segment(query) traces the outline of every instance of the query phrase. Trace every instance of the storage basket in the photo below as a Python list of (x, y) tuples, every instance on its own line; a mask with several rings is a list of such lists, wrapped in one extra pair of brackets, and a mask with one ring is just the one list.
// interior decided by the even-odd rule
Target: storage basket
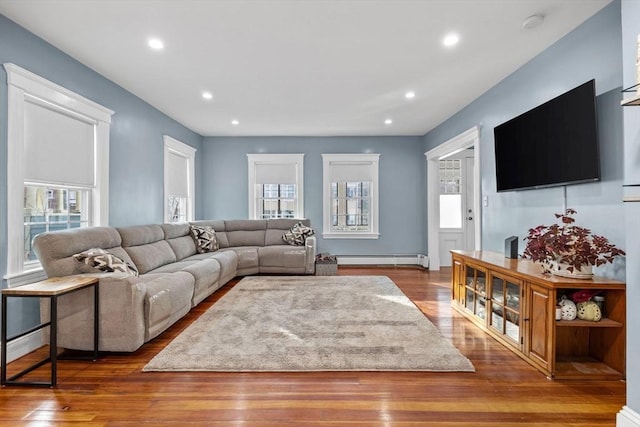
[(326, 276), (337, 275), (337, 260), (335, 256), (327, 254), (319, 254), (316, 256), (315, 269), (315, 275), (320, 276)]

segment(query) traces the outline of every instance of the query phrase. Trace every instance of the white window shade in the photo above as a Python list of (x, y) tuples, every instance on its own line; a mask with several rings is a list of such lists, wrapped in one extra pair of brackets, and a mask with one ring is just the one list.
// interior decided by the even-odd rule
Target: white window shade
[(95, 124), (74, 115), (61, 110), (46, 107), (37, 103), (25, 102), (24, 107), (24, 129), (25, 181), (42, 182), (84, 186), (95, 186)]
[(372, 164), (369, 162), (341, 163), (332, 163), (330, 167), (330, 182), (369, 182), (373, 180), (372, 173)]
[(296, 184), (297, 178), (296, 164), (289, 163), (285, 164), (267, 163), (263, 164), (257, 163), (255, 166), (255, 184)]
[(167, 194), (172, 196), (187, 197), (189, 196), (189, 160), (188, 158), (173, 152), (169, 150), (167, 158), (167, 166), (168, 170), (166, 171), (167, 177)]

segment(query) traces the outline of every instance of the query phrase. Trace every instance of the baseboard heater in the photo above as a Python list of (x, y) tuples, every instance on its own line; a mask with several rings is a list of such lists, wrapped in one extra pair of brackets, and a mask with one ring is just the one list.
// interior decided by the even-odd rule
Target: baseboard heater
[(408, 265), (416, 265), (424, 268), (428, 268), (429, 264), (428, 256), (420, 254), (415, 255), (336, 255), (337, 259), (338, 265), (383, 265), (387, 266)]

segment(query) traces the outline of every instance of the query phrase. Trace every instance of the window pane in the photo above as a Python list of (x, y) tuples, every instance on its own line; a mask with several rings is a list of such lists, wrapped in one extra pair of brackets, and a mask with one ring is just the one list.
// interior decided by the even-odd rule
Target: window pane
[(453, 194), (460, 193), (461, 189), (461, 176), (462, 172), (460, 159), (450, 159), (448, 160), (442, 160), (439, 162), (440, 166), (439, 174), (440, 190), (440, 194)]
[(461, 208), (462, 199), (460, 194), (440, 194), (440, 228), (455, 228), (457, 229), (462, 228), (462, 206)]
[(45, 186), (25, 185), (23, 210), (24, 224), (24, 263), (37, 260), (32, 248), (32, 241), (36, 235), (46, 231), (54, 231), (89, 226), (88, 209), (89, 189), (74, 189)]
[(169, 195), (167, 199), (167, 205), (169, 222), (183, 222), (187, 221), (187, 197), (184, 197)]

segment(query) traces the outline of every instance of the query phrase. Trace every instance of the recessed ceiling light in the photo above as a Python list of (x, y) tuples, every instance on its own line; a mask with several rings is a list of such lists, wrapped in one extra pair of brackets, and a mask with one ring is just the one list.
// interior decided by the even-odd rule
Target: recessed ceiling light
[(206, 91), (202, 93), (202, 98), (204, 98), (206, 100), (211, 100), (213, 98), (213, 94), (210, 92)]
[(235, 126), (239, 125), (239, 121), (234, 119), (234, 120), (231, 121), (231, 124)]
[(148, 46), (153, 49), (156, 50), (160, 50), (164, 49), (164, 44), (161, 39), (155, 38), (150, 38), (148, 41)]
[(443, 40), (442, 42), (444, 46), (449, 47), (455, 46), (459, 41), (459, 37), (458, 35), (454, 33), (449, 33), (451, 34), (446, 35)]
[(387, 119), (384, 121), (385, 125), (391, 125), (393, 122), (393, 120), (388, 118), (389, 119)]
[(416, 95), (415, 92), (411, 91), (409, 91), (405, 93), (405, 98), (407, 99), (411, 99), (415, 98)]
[(539, 26), (543, 23), (544, 19), (544, 15), (539, 14), (535, 14), (531, 16), (530, 16), (523, 21), (522, 26), (523, 28), (527, 30), (535, 28)]

